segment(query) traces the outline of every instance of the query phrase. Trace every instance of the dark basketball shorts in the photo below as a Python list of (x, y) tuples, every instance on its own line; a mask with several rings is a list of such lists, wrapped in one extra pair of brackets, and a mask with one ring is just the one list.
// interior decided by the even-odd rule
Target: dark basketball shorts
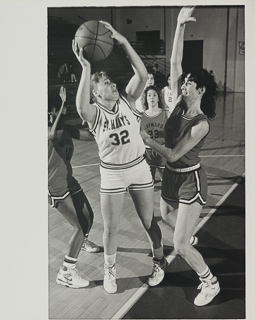
[(166, 164), (166, 159), (161, 156), (155, 151), (150, 148), (146, 148), (145, 155), (144, 155), (146, 160), (148, 164), (152, 167), (163, 169), (165, 169), (164, 168)]
[(69, 194), (74, 195), (79, 192), (82, 191), (81, 187), (78, 182), (75, 178), (71, 178), (73, 179), (69, 182), (69, 186), (67, 186), (67, 182), (65, 181), (61, 184), (57, 183), (56, 185), (51, 185), (51, 187), (49, 187), (48, 194), (48, 202), (52, 207), (56, 207), (56, 203), (67, 198)]
[(206, 205), (207, 193), (207, 178), (203, 168), (199, 167), (199, 168), (192, 171), (184, 172), (175, 172), (168, 169), (168, 166), (166, 166), (164, 172), (162, 182), (162, 195), (163, 200), (170, 204), (173, 202), (177, 202), (187, 204), (191, 204), (197, 202), (202, 205)]

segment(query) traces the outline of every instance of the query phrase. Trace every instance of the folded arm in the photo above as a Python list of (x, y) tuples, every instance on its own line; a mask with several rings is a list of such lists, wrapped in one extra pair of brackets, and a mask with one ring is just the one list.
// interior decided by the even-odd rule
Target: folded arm
[(203, 120), (191, 128), (175, 146), (173, 149), (160, 145), (149, 136), (145, 131), (141, 131), (141, 135), (145, 144), (152, 148), (155, 151), (163, 157), (169, 162), (174, 162), (179, 159), (189, 151), (200, 141), (208, 134), (209, 130), (209, 123), (205, 120)]

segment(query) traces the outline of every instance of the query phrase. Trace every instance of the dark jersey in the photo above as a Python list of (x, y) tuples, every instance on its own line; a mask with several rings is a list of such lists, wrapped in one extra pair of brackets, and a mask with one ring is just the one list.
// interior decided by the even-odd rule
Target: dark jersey
[(160, 109), (159, 113), (155, 116), (151, 116), (146, 113), (146, 111), (142, 114), (141, 123), (141, 130), (146, 130), (144, 131), (151, 136), (149, 137), (156, 141), (160, 144), (164, 144), (165, 137), (164, 128), (166, 122), (168, 118), (168, 111), (165, 109)]
[(80, 188), (79, 184), (72, 174), (73, 174), (71, 163), (72, 155), (73, 157), (74, 147), (72, 139), (68, 131), (65, 126), (62, 136), (58, 139), (48, 140), (48, 186), (49, 190), (52, 195), (63, 195), (68, 189), (71, 193), (78, 190)]
[[(177, 142), (181, 140), (184, 135), (196, 124), (201, 121), (208, 121), (207, 117), (203, 113), (191, 118), (186, 117), (183, 113), (184, 108), (184, 104), (181, 100), (177, 105), (167, 121), (164, 129), (165, 133), (165, 146), (169, 148), (174, 148)], [(175, 162), (168, 163), (170, 167), (177, 168), (181, 168), (193, 166), (201, 161), (198, 155), (204, 143), (205, 137), (199, 141), (197, 145), (196, 145), (184, 155), (179, 159)]]

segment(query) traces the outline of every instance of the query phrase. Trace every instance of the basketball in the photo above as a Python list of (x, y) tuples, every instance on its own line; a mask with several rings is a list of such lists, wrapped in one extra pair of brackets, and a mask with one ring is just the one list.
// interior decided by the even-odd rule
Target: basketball
[(103, 24), (98, 21), (91, 20), (91, 21), (86, 22), (81, 25), (76, 32), (75, 39), (80, 49), (82, 46), (83, 50), (84, 58), (91, 62), (101, 61), (108, 57), (111, 52), (113, 48), (114, 41), (111, 37), (111, 31), (105, 28)]

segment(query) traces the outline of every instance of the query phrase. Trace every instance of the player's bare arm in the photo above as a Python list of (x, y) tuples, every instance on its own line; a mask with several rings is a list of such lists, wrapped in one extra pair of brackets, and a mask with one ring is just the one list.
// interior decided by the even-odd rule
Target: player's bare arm
[(104, 21), (100, 21), (104, 26), (112, 32), (112, 38), (116, 40), (120, 44), (121, 44), (126, 53), (130, 61), (135, 74), (134, 75), (129, 82), (126, 88), (126, 92), (128, 101), (134, 106), (134, 102), (139, 98), (143, 91), (145, 85), (148, 78), (147, 71), (142, 61), (139, 56), (132, 47), (126, 38), (119, 33), (108, 23)]
[(83, 48), (79, 48), (77, 43), (73, 39), (72, 44), (72, 48), (75, 55), (82, 67), (82, 73), (77, 93), (76, 99), (76, 103), (77, 111), (81, 118), (86, 121), (90, 123), (93, 123), (96, 115), (96, 109), (94, 105), (90, 104), (90, 84), (91, 66), (89, 62), (84, 58), (83, 53)]
[(64, 127), (64, 119), (62, 124), (60, 124), (60, 121), (61, 115), (65, 115), (67, 111), (66, 102), (66, 89), (62, 86), (61, 86), (59, 94), (62, 101), (62, 104), (58, 114), (52, 126), (48, 132), (48, 138), (49, 140), (58, 139), (62, 136)]
[(196, 20), (195, 18), (191, 16), (195, 9), (195, 7), (187, 6), (188, 7), (183, 7), (180, 12), (177, 19), (177, 24), (174, 37), (173, 46), (170, 64), (171, 64), (171, 85), (173, 96), (173, 101), (174, 105), (176, 105), (178, 96), (179, 94), (178, 89), (179, 79), (182, 73), (183, 73), (182, 66), (183, 52), (184, 34), (186, 23), (191, 22), (195, 22)]
[(171, 149), (164, 146), (160, 145), (149, 136), (145, 131), (141, 131), (141, 135), (145, 144), (152, 148), (155, 151), (165, 158), (170, 162), (175, 162), (195, 146), (200, 141), (206, 136), (209, 131), (209, 125), (207, 121), (203, 120), (191, 128), (184, 136), (175, 146), (175, 147)]

